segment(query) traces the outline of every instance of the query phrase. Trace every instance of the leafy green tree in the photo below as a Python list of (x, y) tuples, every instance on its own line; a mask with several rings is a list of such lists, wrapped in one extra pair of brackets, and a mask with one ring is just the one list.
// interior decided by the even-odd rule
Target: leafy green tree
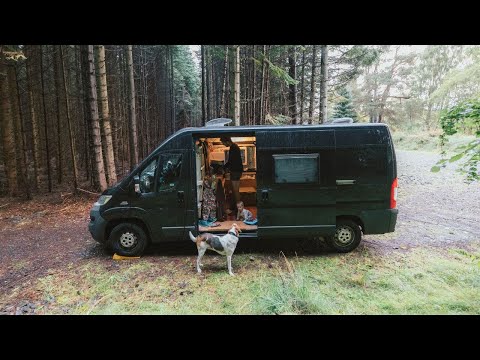
[(412, 96), (422, 100), (426, 109), (426, 114), (422, 117), (428, 129), (431, 127), (436, 116), (432, 117), (432, 111), (441, 109), (443, 105), (439, 98), (432, 97), (432, 95), (439, 87), (447, 76), (463, 59), (463, 51), (464, 46), (460, 45), (429, 45), (421, 55), (418, 63), (415, 67), (413, 74), (413, 78), (410, 86)]
[(200, 90), (201, 85), (198, 71), (193, 59), (193, 55), (187, 45), (174, 45), (173, 48), (174, 85), (175, 101), (178, 107), (178, 120), (181, 126), (192, 126), (192, 117), (195, 117), (195, 112), (197, 108), (197, 103), (201, 102), (200, 95), (201, 97)]
[(193, 55), (189, 49), (187, 45), (174, 45), (173, 52), (173, 59), (175, 75), (175, 86), (178, 87), (184, 86), (189, 95), (193, 97), (199, 95), (200, 81), (198, 74), (198, 71), (196, 67), (193, 59)]
[(361, 45), (329, 45), (329, 85), (331, 90), (337, 91), (353, 80), (361, 74), (365, 68), (371, 65), (378, 60), (382, 50), (380, 47)]
[(398, 46), (382, 45), (375, 48), (379, 54), (376, 60), (369, 66), (365, 70), (362, 87), (362, 96), (357, 100), (361, 105), (360, 109), (370, 117), (370, 122), (374, 123), (383, 122), (386, 115), (390, 119), (394, 114), (392, 108), (392, 98), (396, 101), (405, 96), (397, 96), (392, 94), (394, 91), (402, 95), (405, 89), (406, 82), (413, 68), (415, 57), (412, 53), (405, 54), (405, 46)]
[(449, 163), (457, 161), (463, 158), (465, 160), (459, 168), (460, 172), (466, 175), (468, 181), (480, 180), (480, 175), (478, 169), (478, 164), (480, 161), (480, 98), (476, 98), (459, 104), (442, 113), (440, 119), (443, 132), (441, 136), (441, 144), (443, 148), (448, 139), (448, 137), (458, 132), (459, 128), (466, 126), (473, 128), (477, 138), (466, 145), (461, 146), (456, 149), (456, 154), (448, 159), (445, 156), (445, 151), (442, 152), (443, 158), (430, 170), (433, 172), (438, 172)]
[(336, 104), (334, 108), (333, 118), (339, 118), (348, 117), (352, 118), (356, 123), (357, 119), (357, 114), (353, 106), (352, 102), (352, 98), (350, 93), (347, 88), (343, 88), (339, 91), (340, 99)]
[(455, 69), (449, 72), (440, 85), (431, 95), (431, 99), (435, 101), (444, 103), (448, 106), (451, 106), (459, 102), (478, 97), (480, 93), (480, 47), (476, 46), (466, 50), (466, 66), (460, 69)]

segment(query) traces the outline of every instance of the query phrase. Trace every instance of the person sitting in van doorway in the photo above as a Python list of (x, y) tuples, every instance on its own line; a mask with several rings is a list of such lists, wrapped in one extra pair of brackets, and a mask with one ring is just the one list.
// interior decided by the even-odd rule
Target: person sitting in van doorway
[(233, 192), (235, 203), (236, 204), (241, 201), (239, 189), (240, 185), (240, 179), (242, 175), (243, 169), (243, 164), (240, 150), (239, 146), (232, 141), (230, 137), (221, 137), (221, 141), (224, 146), (229, 147), (228, 161), (224, 167), (230, 171), (230, 179), (232, 183)]
[(237, 204), (237, 214), (236, 219), (239, 221), (251, 221), (254, 219), (253, 216), (252, 212), (245, 208), (244, 205), (243, 201), (239, 201)]

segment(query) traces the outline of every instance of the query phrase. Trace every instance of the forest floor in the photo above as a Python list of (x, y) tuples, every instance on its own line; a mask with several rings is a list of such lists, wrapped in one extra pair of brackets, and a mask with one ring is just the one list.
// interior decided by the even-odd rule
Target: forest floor
[(478, 183), (466, 184), (452, 166), (437, 173), (429, 171), (440, 156), (433, 152), (397, 150), (399, 186), (398, 201), (399, 215), (395, 232), (382, 235), (366, 235), (357, 250), (347, 254), (336, 254), (325, 251), (315, 254), (308, 254), (286, 244), (241, 245), (233, 257), (234, 278), (228, 275), (225, 257), (213, 254), (204, 258), (204, 272), (198, 276), (195, 270), (196, 248), (191, 242), (153, 248), (139, 259), (114, 261), (111, 254), (95, 243), (88, 232), (89, 210), (96, 198), (54, 195), (40, 196), (29, 202), (0, 198), (0, 313), (9, 314), (312, 314), (480, 314), (480, 200), (480, 187)]

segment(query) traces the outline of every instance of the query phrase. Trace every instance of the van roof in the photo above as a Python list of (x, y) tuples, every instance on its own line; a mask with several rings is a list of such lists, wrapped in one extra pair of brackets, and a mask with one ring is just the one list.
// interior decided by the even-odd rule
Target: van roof
[(283, 131), (307, 129), (337, 129), (375, 127), (388, 127), (388, 125), (381, 123), (335, 123), (331, 124), (309, 125), (260, 125), (238, 126), (226, 126), (194, 127), (189, 127), (179, 130), (171, 135), (174, 136), (188, 132), (200, 134), (203, 133), (219, 133), (252, 132), (260, 130), (278, 130)]
[(191, 127), (183, 128), (168, 136), (158, 147), (158, 148), (163, 146), (175, 138), (190, 134), (200, 135), (205, 134), (207, 135), (212, 134), (220, 134), (227, 133), (232, 134), (236, 133), (240, 134), (251, 133), (256, 131), (269, 130), (285, 131), (298, 130), (327, 129), (349, 129), (374, 128), (388, 128), (387, 124), (379, 123), (338, 123), (336, 124), (306, 125), (261, 125), (239, 126), (227, 126)]

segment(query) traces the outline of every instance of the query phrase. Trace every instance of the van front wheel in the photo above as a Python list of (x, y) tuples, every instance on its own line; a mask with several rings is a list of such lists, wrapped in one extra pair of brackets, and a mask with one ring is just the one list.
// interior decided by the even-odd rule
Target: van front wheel
[(109, 236), (110, 245), (115, 253), (122, 256), (141, 256), (147, 245), (147, 235), (141, 227), (135, 224), (129, 223), (121, 223), (113, 228)]
[(361, 229), (354, 221), (346, 219), (341, 219), (337, 221), (336, 229), (334, 235), (328, 238), (327, 239), (328, 245), (336, 251), (344, 253), (349, 252), (355, 249), (360, 244), (361, 240)]

